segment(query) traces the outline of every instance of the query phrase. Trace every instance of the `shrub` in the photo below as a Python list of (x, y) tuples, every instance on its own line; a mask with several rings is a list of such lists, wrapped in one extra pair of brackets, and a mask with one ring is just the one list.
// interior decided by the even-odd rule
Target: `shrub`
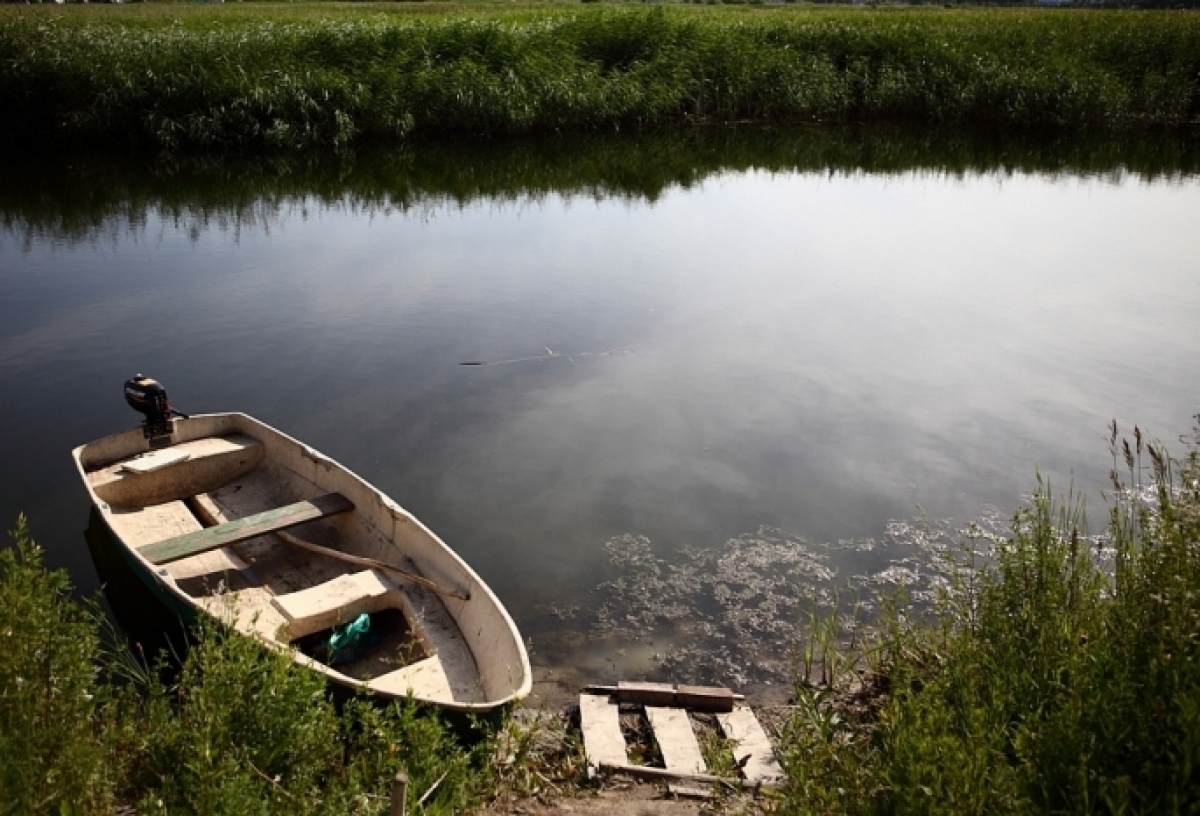
[(400, 767), (409, 772), (412, 813), (457, 813), (486, 794), (493, 778), (480, 767), (492, 748), (490, 731), (475, 728), (470, 746), (460, 744), (454, 728), (440, 715), (408, 700), (384, 706), (366, 699), (351, 699), (339, 712), (320, 677), (295, 665), (288, 655), (274, 652), (205, 618), (198, 623), (188, 655), (168, 683), (169, 670), (151, 671), (118, 640), (103, 642), (103, 616), (94, 608), (71, 599), (65, 572), (48, 572), (22, 518), (11, 535), (13, 545), (0, 551), (0, 814), (102, 814), (133, 803), (141, 814), (379, 814), (388, 810), (391, 781)]

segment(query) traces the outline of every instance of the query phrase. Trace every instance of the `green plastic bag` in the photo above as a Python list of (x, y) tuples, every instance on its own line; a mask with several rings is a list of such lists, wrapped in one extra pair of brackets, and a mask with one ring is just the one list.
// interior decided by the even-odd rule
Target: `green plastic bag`
[(329, 640), (328, 647), (330, 665), (336, 665), (354, 660), (356, 656), (356, 647), (364, 640), (370, 631), (371, 623), (369, 614), (363, 613), (351, 622), (334, 628)]

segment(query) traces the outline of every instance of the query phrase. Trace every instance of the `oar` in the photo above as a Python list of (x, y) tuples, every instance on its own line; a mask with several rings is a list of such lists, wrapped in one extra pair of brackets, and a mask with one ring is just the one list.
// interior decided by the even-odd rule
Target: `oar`
[(273, 533), (286, 543), (322, 555), (356, 565), (378, 569), (398, 575), (438, 594), (466, 601), (470, 601), (470, 594), (442, 588), (431, 580), (375, 559), (354, 555), (312, 543), (304, 540), (283, 530)]
[[(380, 569), (403, 577), (438, 594), (466, 601), (470, 601), (470, 594), (442, 588), (428, 579), (399, 568), (371, 558), (356, 556), (309, 542), (284, 531), (274, 531), (274, 534), (286, 543), (332, 558), (361, 566)], [(199, 494), (186, 500), (187, 505), (204, 525), (210, 527), (221, 523), (222, 519), (216, 506), (207, 494)]]

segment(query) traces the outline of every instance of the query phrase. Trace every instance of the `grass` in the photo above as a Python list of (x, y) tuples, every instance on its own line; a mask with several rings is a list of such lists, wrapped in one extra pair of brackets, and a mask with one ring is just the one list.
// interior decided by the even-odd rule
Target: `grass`
[(127, 144), (161, 150), (211, 150), (337, 148), (457, 133), (508, 134), (645, 129), (718, 122), (909, 122), (1013, 128), (1069, 128), (1193, 123), (1200, 113), (1200, 15), (1188, 12), (1060, 14), (1026, 10), (837, 10), (744, 8), (548, 6), (501, 10), (486, 5), (414, 10), (359, 6), (146, 7), (110, 9), (1, 9), (0, 16), (0, 108), (6, 111), (5, 139), (18, 143)]
[(181, 666), (149, 666), (126, 646), (107, 638), (99, 611), (70, 599), (65, 574), (43, 569), (40, 549), (30, 541), (22, 519), (12, 534), (12, 545), (0, 552), (0, 763), (0, 814), (100, 814), (131, 806), (140, 814), (380, 814), (388, 811), (391, 781), (400, 768), (409, 774), (409, 813), (457, 813), (487, 796), (497, 777), (487, 768), (497, 741), (494, 732), (481, 730), (470, 744), (461, 744), (454, 729), (436, 713), (403, 702), (384, 707), (356, 698), (337, 709), (317, 675), (297, 669), (290, 659), (203, 621)]
[(1081, 506), (1069, 498), (1059, 503), (1042, 484), (1026, 507), (1015, 516), (1011, 538), (996, 542), (989, 563), (960, 562), (957, 579), (933, 622), (909, 621), (897, 608), (880, 638), (863, 655), (874, 667), (864, 683), (856, 671), (844, 671), (829, 684), (798, 685), (798, 712), (786, 743), (792, 813), (1189, 813), (1200, 807), (1200, 461), (1200, 426), (1184, 460), (1173, 461), (1162, 446), (1148, 444), (1136, 428), (1133, 443), (1120, 439), (1112, 427), (1114, 502), (1106, 534), (1088, 537)]

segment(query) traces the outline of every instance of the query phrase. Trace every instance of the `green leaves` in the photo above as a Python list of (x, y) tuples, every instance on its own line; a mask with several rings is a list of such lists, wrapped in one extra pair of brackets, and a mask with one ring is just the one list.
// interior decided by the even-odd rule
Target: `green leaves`
[(219, 15), (192, 9), (183, 22), (139, 9), (117, 16), (67, 14), (48, 22), (37, 12), (0, 17), (0, 103), (9, 113), (8, 140), (127, 142), (167, 150), (212, 150), (332, 148), (447, 132), (482, 134), (658, 127), (705, 121), (894, 121), (1035, 127), (1187, 123), (1200, 114), (1200, 18), (1186, 13), (1049, 15), (1020, 10), (978, 10), (970, 12), (781, 9), (551, 8), (513, 13), (479, 9), (422, 15), (351, 16), (330, 10), (289, 15), (274, 8)]
[[(65, 573), (47, 572), (21, 518), (13, 534), (13, 545), (0, 551), (0, 814), (107, 814), (119, 804), (136, 804), (138, 812), (243, 816), (247, 814), (378, 814), (387, 811), (392, 777), (403, 766), (411, 778), (410, 813), (457, 813), (485, 794), (493, 778), (480, 768), (492, 745), (489, 731), (476, 729), (469, 744), (461, 744), (441, 716), (410, 701), (383, 706), (365, 699), (351, 700), (338, 711), (319, 676), (297, 667), (288, 655), (273, 652), (206, 619), (200, 622), (182, 667), (160, 663), (154, 671), (142, 671), (124, 645), (102, 646), (100, 614), (70, 599)], [(99, 665), (113, 667), (121, 682), (99, 675)], [(414, 799), (440, 782), (421, 808)]]

